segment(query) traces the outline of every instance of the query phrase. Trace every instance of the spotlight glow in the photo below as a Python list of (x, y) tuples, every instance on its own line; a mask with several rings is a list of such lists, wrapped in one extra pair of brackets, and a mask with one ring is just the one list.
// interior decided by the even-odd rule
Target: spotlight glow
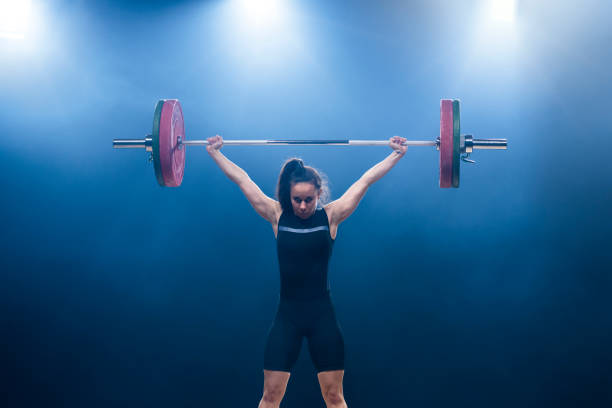
[(295, 60), (298, 54), (304, 51), (304, 39), (301, 32), (298, 13), (290, 0), (233, 0), (224, 3), (220, 10), (219, 20), (225, 22), (218, 36), (220, 42), (225, 40), (227, 52), (238, 60), (241, 67), (249, 67), (249, 72), (255, 75), (254, 66), (270, 68), (286, 66), (287, 62)]
[(240, 12), (243, 18), (243, 21), (253, 27), (262, 28), (273, 26), (279, 24), (283, 17), (284, 3), (280, 0), (240, 0), (234, 5)]
[(0, 38), (24, 39), (28, 30), (30, 18), (31, 4), (31, 0), (0, 0)]
[(490, 6), (490, 15), (493, 20), (513, 22), (515, 18), (516, 3), (515, 0), (492, 0)]

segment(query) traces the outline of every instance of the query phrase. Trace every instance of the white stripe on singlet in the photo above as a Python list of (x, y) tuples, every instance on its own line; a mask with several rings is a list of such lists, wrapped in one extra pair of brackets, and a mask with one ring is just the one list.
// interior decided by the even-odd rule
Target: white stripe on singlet
[(282, 226), (279, 226), (278, 229), (282, 231), (298, 233), (308, 233), (323, 230), (329, 230), (328, 226), (321, 226), (312, 228), (304, 229), (299, 229)]

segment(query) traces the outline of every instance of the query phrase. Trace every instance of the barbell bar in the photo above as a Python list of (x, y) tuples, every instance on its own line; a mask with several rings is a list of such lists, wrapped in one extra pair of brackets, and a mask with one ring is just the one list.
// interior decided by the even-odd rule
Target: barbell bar
[[(151, 154), (157, 180), (161, 186), (174, 187), (181, 186), (184, 171), (186, 146), (208, 146), (207, 140), (186, 140), (182, 110), (179, 101), (175, 99), (159, 100), (154, 111), (153, 132), (142, 139), (113, 139), (113, 148), (143, 148)], [(507, 149), (507, 139), (475, 139), (470, 135), (460, 135), (460, 101), (456, 99), (442, 99), (440, 103), (440, 135), (436, 140), (430, 141), (407, 140), (402, 145), (409, 146), (432, 146), (440, 151), (440, 173), (439, 184), (441, 188), (459, 187), (459, 172), (461, 160), (474, 163), (469, 157), (474, 149)], [(222, 145), (322, 145), (345, 146), (388, 146), (388, 140), (348, 140), (323, 139), (319, 140), (224, 140)]]

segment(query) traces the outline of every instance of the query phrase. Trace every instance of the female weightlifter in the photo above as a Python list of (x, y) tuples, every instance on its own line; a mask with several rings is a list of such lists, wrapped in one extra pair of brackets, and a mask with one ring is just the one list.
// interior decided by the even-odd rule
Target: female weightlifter
[(218, 135), (208, 139), (207, 151), (231, 181), (237, 184), (257, 213), (272, 224), (277, 243), (277, 250), (280, 269), (280, 297), (275, 318), (269, 331), (264, 353), (264, 391), (258, 408), (278, 408), (286, 390), (291, 370), (298, 357), (303, 337), (307, 338), (311, 358), (316, 369), (323, 397), (328, 408), (346, 408), (342, 384), (344, 372), (344, 343), (342, 333), (337, 321), (331, 299), (328, 278), (328, 265), (339, 224), (351, 215), (370, 186), (386, 174), (405, 154), (407, 147), (401, 144), (407, 139), (396, 136), (389, 139), (389, 145), (395, 152), (364, 173), (339, 199), (325, 204), (329, 193), (328, 187), (315, 168), (305, 165), (301, 159), (291, 158), (284, 163), (279, 176), (276, 191), (277, 201), (266, 196), (250, 178), (246, 172), (219, 152), (224, 140)]

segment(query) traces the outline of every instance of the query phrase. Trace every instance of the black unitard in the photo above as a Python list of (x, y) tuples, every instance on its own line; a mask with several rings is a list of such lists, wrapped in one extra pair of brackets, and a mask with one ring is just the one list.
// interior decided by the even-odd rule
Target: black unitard
[(317, 371), (344, 370), (344, 342), (342, 333), (337, 321), (331, 299), (327, 271), (334, 241), (331, 237), (327, 215), (323, 208), (318, 208), (310, 218), (304, 220), (298, 217), (292, 212), (283, 212), (279, 220), (277, 239), (277, 248), (280, 271), (281, 288), (278, 307), (274, 321), (269, 331), (264, 354), (264, 369), (290, 372), (298, 357), (303, 338), (307, 338), (311, 358)]

